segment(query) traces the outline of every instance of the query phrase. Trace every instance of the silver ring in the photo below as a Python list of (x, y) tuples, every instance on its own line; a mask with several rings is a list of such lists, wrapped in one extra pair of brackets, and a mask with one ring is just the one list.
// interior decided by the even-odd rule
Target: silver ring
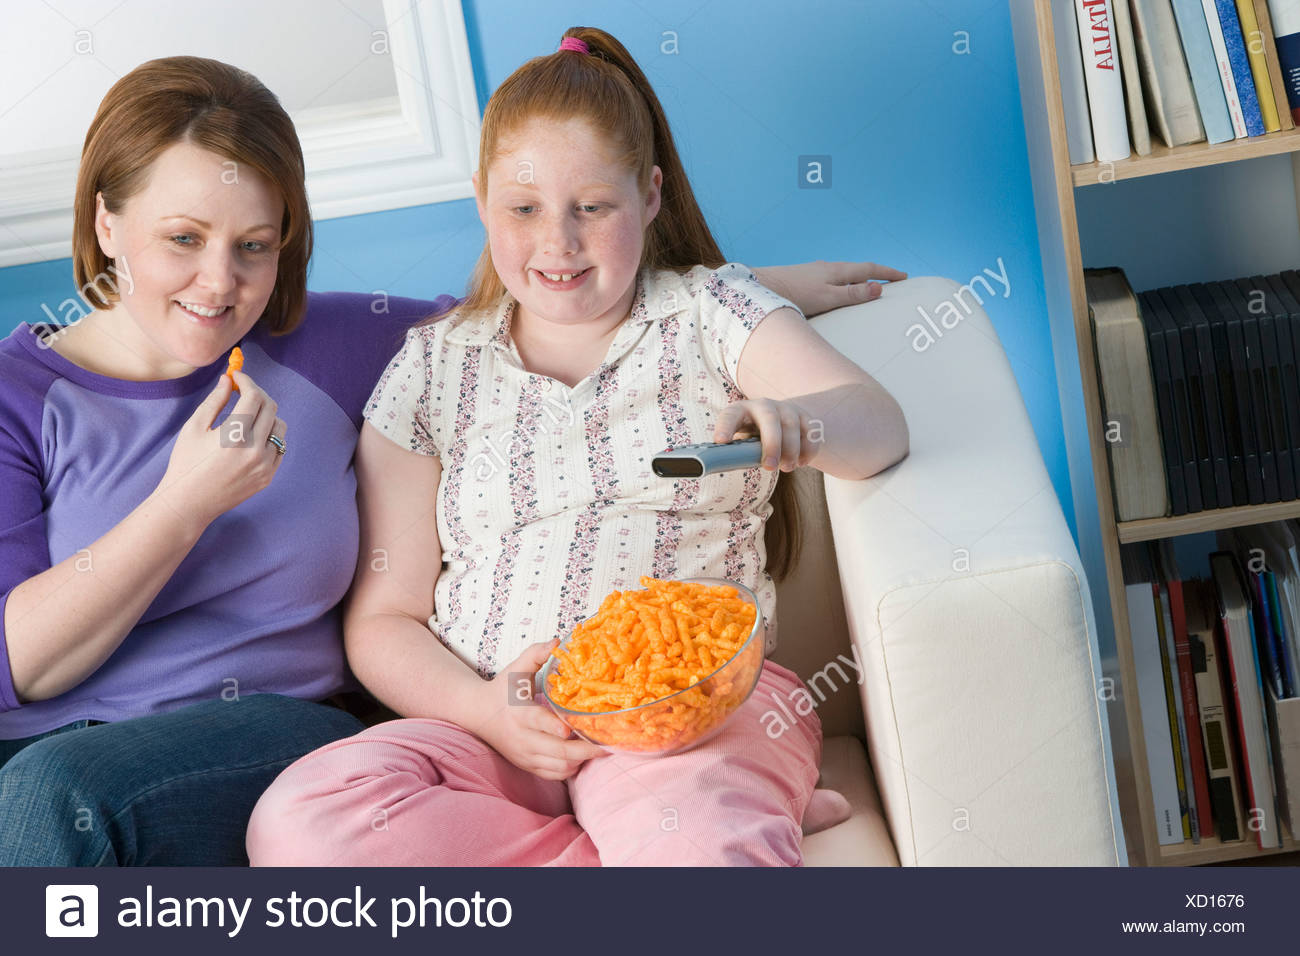
[(268, 437), (268, 442), (272, 444), (276, 449), (278, 455), (283, 456), (286, 452), (286, 446), (284, 440), (273, 434)]

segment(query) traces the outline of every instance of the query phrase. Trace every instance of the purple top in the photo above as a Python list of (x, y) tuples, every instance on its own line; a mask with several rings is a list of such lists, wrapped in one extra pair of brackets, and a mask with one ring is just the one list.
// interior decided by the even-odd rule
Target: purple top
[(0, 342), (0, 669), (0, 739), (25, 738), (80, 719), (111, 721), (167, 711), (236, 689), (240, 696), (264, 692), (316, 700), (355, 686), (344, 659), (338, 603), (350, 584), (357, 560), (358, 526), (352, 460), (366, 399), (411, 324), (456, 302), (388, 298), (386, 313), (374, 314), (370, 295), (313, 292), (304, 322), (290, 335), (271, 338), (259, 325), (242, 340), (246, 372), (276, 400), (290, 450), (269, 487), (213, 521), (114, 654), (81, 684), (54, 699), (20, 704), (15, 693), (5, 643), (4, 614), (10, 592), (19, 584), (94, 543), (151, 494), (165, 472), (176, 434), (225, 370), (226, 358), (181, 378), (148, 382), (123, 381), (87, 372), (42, 344), (34, 327), (24, 324)]

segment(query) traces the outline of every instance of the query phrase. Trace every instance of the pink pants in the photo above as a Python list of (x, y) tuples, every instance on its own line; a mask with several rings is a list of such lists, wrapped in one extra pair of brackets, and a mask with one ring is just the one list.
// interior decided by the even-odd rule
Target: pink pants
[(816, 712), (795, 716), (789, 694), (802, 683), (791, 671), (768, 660), (752, 695), (715, 738), (685, 753), (660, 758), (613, 754), (590, 759), (567, 781), (545, 780), (516, 767), (485, 743), (453, 723), (431, 719), (403, 719), (382, 724), (309, 753), (286, 769), (257, 803), (248, 828), (247, 849), (252, 865), (509, 866), (560, 865), (801, 865), (801, 824), (819, 775), (822, 733)]

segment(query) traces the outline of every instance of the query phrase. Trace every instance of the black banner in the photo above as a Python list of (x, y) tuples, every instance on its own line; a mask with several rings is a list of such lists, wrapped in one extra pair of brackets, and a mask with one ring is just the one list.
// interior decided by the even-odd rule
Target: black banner
[(74, 949), (116, 953), (300, 952), (365, 954), (373, 946), (389, 951), (498, 953), (527, 948), (550, 954), (739, 953), (745, 945), (757, 953), (859, 953), (897, 946), (927, 952), (1036, 952), (1105, 947), (1104, 953), (1238, 951), (1246, 944), (1294, 947), (1300, 869), (1259, 867), (1151, 869), (669, 870), (586, 870), (270, 869), (0, 870), (0, 911), (8, 954)]

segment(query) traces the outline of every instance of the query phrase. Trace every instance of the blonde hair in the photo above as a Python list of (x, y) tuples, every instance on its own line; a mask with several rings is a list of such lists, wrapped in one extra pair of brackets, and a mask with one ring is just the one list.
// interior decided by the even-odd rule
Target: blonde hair
[[(696, 201), (680, 159), (662, 106), (639, 66), (620, 42), (600, 29), (573, 26), (563, 36), (583, 41), (590, 53), (562, 50), (529, 60), (512, 73), (494, 92), (486, 107), (481, 128), (478, 191), (486, 197), (488, 170), (504, 139), (530, 121), (538, 118), (564, 121), (582, 117), (606, 137), (612, 151), (634, 173), (641, 188), (647, 188), (655, 165), (662, 171), (661, 208), (645, 233), (640, 268), (685, 272), (700, 264), (715, 269), (726, 261)], [(780, 475), (772, 497), (773, 511), (765, 530), (769, 573), (779, 579), (787, 575), (797, 556), (800, 523), (791, 477)], [(497, 307), (507, 290), (492, 264), (490, 245), (486, 242), (458, 311), (467, 314), (485, 313)]]

